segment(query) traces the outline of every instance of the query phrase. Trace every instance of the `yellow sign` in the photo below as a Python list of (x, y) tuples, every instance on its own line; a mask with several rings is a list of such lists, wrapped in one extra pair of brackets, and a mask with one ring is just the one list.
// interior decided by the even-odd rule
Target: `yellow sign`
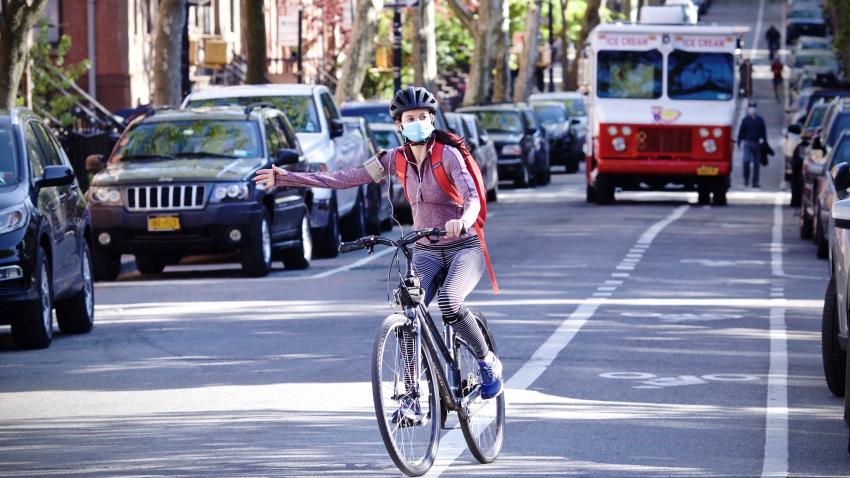
[(179, 217), (175, 215), (170, 215), (166, 216), (148, 216), (148, 231), (154, 232), (155, 231), (176, 231), (180, 230), (180, 224)]
[(702, 166), (697, 169), (697, 174), (700, 176), (717, 176), (719, 173), (719, 168), (711, 166)]

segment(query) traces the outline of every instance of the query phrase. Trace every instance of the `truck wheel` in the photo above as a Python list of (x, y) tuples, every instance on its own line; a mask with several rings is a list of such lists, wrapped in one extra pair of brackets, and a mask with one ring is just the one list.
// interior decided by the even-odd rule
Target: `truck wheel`
[(596, 203), (599, 205), (606, 205), (612, 203), (615, 199), (615, 192), (609, 176), (605, 174), (598, 174), (596, 179), (595, 194)]
[(22, 305), (20, 316), (12, 323), (11, 330), (13, 341), (16, 347), (30, 349), (45, 348), (49, 346), (52, 340), (53, 305), (52, 300), (52, 286), (50, 272), (50, 263), (44, 248), (40, 247), (37, 249), (35, 286), (38, 298)]
[(327, 226), (321, 228), (317, 228), (313, 234), (314, 240), (315, 250), (314, 250), (316, 257), (325, 258), (331, 258), (336, 257), (339, 253), (338, 248), (341, 242), (339, 219), (336, 202), (333, 198), (330, 203)]
[(593, 187), (592, 188), (589, 184), (587, 185), (586, 186), (586, 202), (590, 203), (594, 203), (595, 201), (595, 191)]
[(814, 236), (814, 241), (816, 245), (816, 254), (819, 259), (827, 259), (829, 252), (829, 243), (823, 231), (823, 227), (820, 210), (819, 212), (818, 210), (815, 219), (816, 226)]
[(166, 265), (164, 261), (154, 254), (135, 254), (135, 260), (136, 266), (139, 272), (145, 275), (150, 275), (162, 273)]
[(282, 260), (285, 267), (292, 270), (299, 270), (308, 268), (312, 259), (313, 247), (313, 243), (307, 215), (302, 219), (301, 236), (301, 240), (298, 246), (283, 251)]
[(83, 286), (79, 293), (56, 303), (56, 313), (58, 325), (61, 331), (66, 334), (87, 333), (92, 329), (94, 320), (94, 291), (91, 254), (88, 244), (84, 241), (81, 257), (81, 281)]
[(271, 229), (268, 212), (264, 211), (259, 223), (255, 225), (253, 233), (247, 238), (247, 242), (241, 251), (243, 271), (249, 276), (254, 277), (262, 277), (268, 275), (271, 269), (272, 255), (272, 246)]
[(96, 247), (92, 251), (92, 258), (94, 270), (94, 279), (97, 281), (113, 281), (119, 276), (121, 264), (120, 261), (120, 254), (104, 251)]
[(841, 350), (838, 340), (838, 322), (839, 318), (835, 285), (835, 279), (831, 278), (827, 287), (823, 306), (821, 339), (823, 368), (828, 388), (833, 395), (840, 397), (845, 395), (846, 351)]
[(355, 240), (367, 235), (366, 226), (366, 213), (365, 202), (361, 190), (358, 194), (354, 207), (347, 217), (343, 220), (342, 229), (342, 236), (344, 240)]
[(706, 205), (710, 204), (711, 200), (711, 191), (708, 185), (704, 184), (698, 184), (698, 204), (702, 205)]

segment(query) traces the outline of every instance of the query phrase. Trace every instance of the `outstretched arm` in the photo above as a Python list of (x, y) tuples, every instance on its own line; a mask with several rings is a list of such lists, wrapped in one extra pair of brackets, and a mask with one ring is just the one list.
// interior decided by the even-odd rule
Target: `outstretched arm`
[(355, 187), (372, 182), (380, 182), (389, 169), (388, 164), (387, 155), (380, 156), (380, 153), (374, 157), (369, 159), (360, 167), (328, 172), (302, 173), (291, 172), (274, 166), (270, 169), (265, 169), (257, 171), (254, 181), (267, 187), (282, 186), (316, 187), (334, 189), (345, 189)]

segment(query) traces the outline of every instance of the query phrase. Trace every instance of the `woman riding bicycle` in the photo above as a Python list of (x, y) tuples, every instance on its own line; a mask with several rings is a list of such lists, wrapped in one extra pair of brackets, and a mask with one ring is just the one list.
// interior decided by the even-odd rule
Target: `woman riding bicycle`
[[(473, 314), (463, 306), (464, 298), (473, 290), (484, 273), (485, 261), (480, 241), (473, 227), (480, 211), (479, 199), (473, 180), (458, 149), (444, 144), (442, 157), (447, 175), (464, 200), (460, 208), (440, 186), (429, 164), (431, 151), (436, 141), (434, 125), (437, 103), (435, 97), (426, 88), (410, 86), (396, 92), (388, 111), (405, 140), (404, 146), (386, 152), (382, 151), (357, 168), (329, 172), (297, 173), (274, 167), (258, 171), (254, 181), (265, 186), (294, 186), (344, 189), (380, 181), (386, 176), (396, 177), (394, 157), (399, 150), (405, 157), (410, 174), (404, 174), (415, 229), (445, 227), (447, 237), (437, 240), (423, 240), (415, 245), (413, 264), (421, 280), (426, 307), (436, 295), (444, 322), (451, 325), (457, 334), (470, 345), (478, 361), (481, 380), (481, 397), (487, 399), (501, 395), (503, 386), (501, 362), (489, 348)], [(414, 415), (419, 407), (402, 405), (401, 415)], [(414, 350), (413, 340), (405, 336), (405, 350)]]

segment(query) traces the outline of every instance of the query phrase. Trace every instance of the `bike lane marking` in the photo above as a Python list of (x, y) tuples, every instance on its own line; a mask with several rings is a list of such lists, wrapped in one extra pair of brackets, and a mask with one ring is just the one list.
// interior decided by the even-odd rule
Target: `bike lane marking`
[[(599, 297), (598, 292), (580, 304), (536, 350), (525, 364), (506, 381), (505, 386), (507, 395), (512, 390), (524, 390), (531, 386), (548, 368), (560, 353), (573, 339), (585, 324), (594, 314), (600, 306), (606, 303), (608, 299)], [(431, 469), (425, 477), (440, 477), (447, 469), (467, 448), (461, 429), (455, 428), (442, 437), (437, 457)], [(665, 218), (653, 224), (640, 236), (634, 246), (644, 250), (648, 248), (657, 236), (668, 226), (683, 216), (690, 206), (685, 205), (676, 208)], [(622, 277), (621, 273), (613, 272), (610, 277)], [(510, 405), (510, 400), (506, 396), (506, 400)]]

